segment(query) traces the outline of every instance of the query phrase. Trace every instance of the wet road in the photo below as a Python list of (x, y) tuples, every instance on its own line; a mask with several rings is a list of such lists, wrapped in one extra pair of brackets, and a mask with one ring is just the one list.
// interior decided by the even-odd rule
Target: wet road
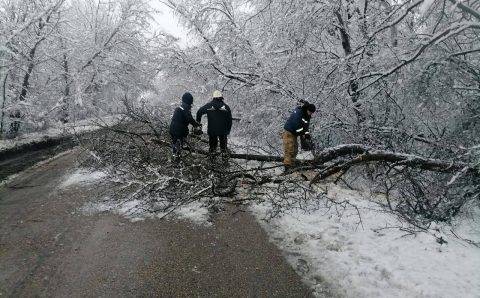
[(66, 141), (59, 145), (49, 146), (48, 147), (36, 150), (27, 150), (12, 154), (9, 154), (9, 156), (4, 157), (0, 153), (0, 183), (9, 176), (13, 175), (30, 167), (41, 161), (48, 159), (64, 151), (73, 147), (75, 142), (71, 141)]
[(172, 297), (310, 297), (311, 293), (291, 267), (286, 262), (277, 248), (269, 242), (266, 234), (249, 213), (230, 209), (214, 215), (212, 227), (201, 227), (185, 221), (148, 220), (134, 223), (113, 214), (86, 216), (77, 211), (85, 203), (101, 196), (102, 190), (109, 186), (57, 188), (66, 173), (75, 167), (76, 152), (72, 151), (37, 167), (26, 171), (0, 189), (0, 296), (9, 297), (142, 297), (147, 296)]

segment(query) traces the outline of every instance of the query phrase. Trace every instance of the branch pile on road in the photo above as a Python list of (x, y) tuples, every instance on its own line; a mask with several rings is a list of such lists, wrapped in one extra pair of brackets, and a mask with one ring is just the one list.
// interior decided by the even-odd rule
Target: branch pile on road
[(184, 205), (196, 201), (202, 201), (210, 207), (226, 202), (238, 204), (259, 200), (267, 200), (273, 205), (272, 217), (292, 208), (302, 208), (306, 201), (315, 201), (326, 206), (345, 206), (345, 202), (334, 201), (328, 198), (323, 190), (326, 182), (342, 183), (346, 186), (369, 190), (374, 200), (403, 219), (417, 226), (424, 226), (433, 221), (450, 221), (468, 201), (478, 203), (480, 192), (480, 175), (478, 169), (464, 161), (448, 161), (372, 148), (359, 144), (345, 144), (323, 149), (315, 154), (313, 160), (300, 160), (296, 172), (286, 175), (282, 173), (281, 156), (231, 152), (228, 165), (218, 157), (212, 161), (208, 156), (207, 141), (201, 137), (191, 136), (188, 140), (190, 149), (183, 151), (180, 162), (172, 162), (170, 139), (165, 115), (129, 106), (124, 122), (111, 127), (107, 125), (87, 138), (83, 138), (82, 143), (90, 154), (90, 164), (108, 170), (111, 180), (115, 185), (110, 196), (122, 200), (142, 200), (148, 203), (149, 212), (161, 212), (167, 214)]

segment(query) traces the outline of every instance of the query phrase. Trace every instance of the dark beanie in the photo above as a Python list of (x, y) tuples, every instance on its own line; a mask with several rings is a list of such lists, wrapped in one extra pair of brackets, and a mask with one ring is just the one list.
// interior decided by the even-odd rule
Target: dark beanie
[(192, 105), (193, 103), (193, 96), (188, 92), (187, 92), (183, 94), (182, 98), (182, 102), (188, 104), (188, 105)]
[(308, 103), (305, 106), (305, 110), (307, 110), (311, 112), (312, 113), (314, 113), (316, 110), (316, 106), (314, 104)]

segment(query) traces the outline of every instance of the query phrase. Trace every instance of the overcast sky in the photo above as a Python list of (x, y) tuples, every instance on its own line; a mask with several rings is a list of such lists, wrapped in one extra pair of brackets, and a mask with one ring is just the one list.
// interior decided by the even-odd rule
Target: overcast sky
[(156, 15), (155, 20), (159, 27), (169, 33), (181, 39), (181, 44), (184, 45), (188, 44), (187, 32), (185, 28), (180, 24), (178, 17), (176, 17), (173, 11), (169, 8), (157, 0), (151, 0), (152, 6), (156, 9), (160, 11), (160, 13)]

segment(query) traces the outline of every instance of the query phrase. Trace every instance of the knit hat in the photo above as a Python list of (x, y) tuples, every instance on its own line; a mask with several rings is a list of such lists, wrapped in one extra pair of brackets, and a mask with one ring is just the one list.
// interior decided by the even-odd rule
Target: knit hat
[(310, 111), (312, 113), (314, 113), (316, 110), (316, 106), (314, 104), (308, 103), (306, 105), (305, 103), (305, 107), (304, 105), (305, 110)]
[(218, 90), (215, 90), (213, 93), (213, 98), (223, 98), (223, 97), (222, 93)]
[(182, 98), (182, 102), (188, 104), (188, 105), (192, 105), (193, 103), (193, 96), (188, 92), (187, 92), (183, 94)]

